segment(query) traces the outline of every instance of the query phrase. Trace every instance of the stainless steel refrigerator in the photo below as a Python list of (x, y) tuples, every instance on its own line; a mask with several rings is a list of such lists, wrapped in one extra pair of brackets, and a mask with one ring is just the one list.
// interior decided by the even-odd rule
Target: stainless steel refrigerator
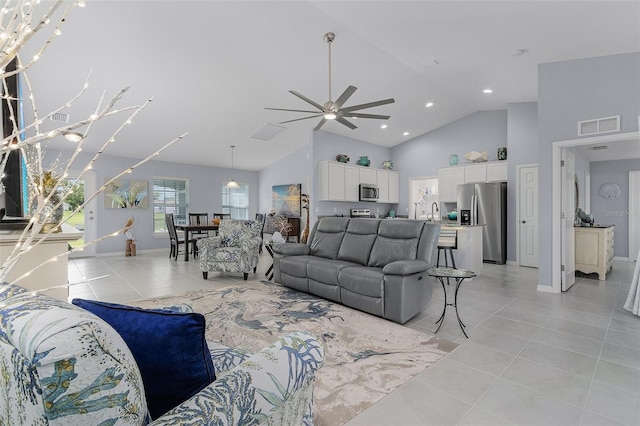
[(483, 261), (501, 264), (506, 264), (507, 201), (506, 182), (498, 183), (481, 183), (458, 185), (457, 190), (457, 203), (458, 215), (461, 219), (461, 224), (465, 224), (462, 219), (466, 217), (469, 225), (483, 225)]

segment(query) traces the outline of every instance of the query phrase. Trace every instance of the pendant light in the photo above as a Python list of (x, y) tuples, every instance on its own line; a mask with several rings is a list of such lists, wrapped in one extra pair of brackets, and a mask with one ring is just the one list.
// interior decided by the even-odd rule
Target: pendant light
[[(238, 184), (232, 176), (232, 179), (226, 184), (226, 188), (239, 188)], [(231, 151), (231, 168), (233, 172), (234, 166), (234, 153), (235, 145), (230, 145)]]

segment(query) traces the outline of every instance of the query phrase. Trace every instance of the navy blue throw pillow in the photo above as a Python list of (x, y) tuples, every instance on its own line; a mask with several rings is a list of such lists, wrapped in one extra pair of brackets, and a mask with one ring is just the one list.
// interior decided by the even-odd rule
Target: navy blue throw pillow
[(139, 367), (144, 385), (148, 409), (153, 420), (157, 418), (197, 393), (216, 379), (214, 369), (205, 336), (205, 319), (202, 314), (177, 312), (157, 309), (145, 309), (117, 304), (79, 299), (73, 299), (72, 303), (98, 316), (110, 325), (119, 333), (130, 349)]

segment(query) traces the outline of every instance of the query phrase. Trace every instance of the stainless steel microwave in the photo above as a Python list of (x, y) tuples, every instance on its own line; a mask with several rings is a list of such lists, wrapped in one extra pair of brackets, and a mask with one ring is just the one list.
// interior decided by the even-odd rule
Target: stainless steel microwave
[(376, 185), (370, 184), (359, 184), (359, 201), (367, 201), (376, 202), (379, 198), (379, 189)]

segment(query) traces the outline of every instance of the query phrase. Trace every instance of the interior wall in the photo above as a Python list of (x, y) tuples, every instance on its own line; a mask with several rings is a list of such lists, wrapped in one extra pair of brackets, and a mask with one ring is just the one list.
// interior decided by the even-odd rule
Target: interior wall
[(507, 260), (514, 262), (517, 258), (517, 232), (519, 231), (518, 220), (516, 216), (517, 196), (517, 165), (528, 164), (534, 164), (538, 162), (537, 146), (538, 142), (538, 127), (537, 102), (508, 103), (507, 114), (508, 181), (507, 190)]
[(471, 114), (428, 133), (416, 137), (406, 142), (391, 148), (391, 156), (395, 167), (400, 173), (400, 202), (397, 211), (405, 216), (410, 210), (408, 203), (409, 197), (408, 179), (414, 177), (437, 176), (439, 167), (449, 167), (449, 154), (458, 154), (460, 164), (468, 163), (463, 157), (468, 151), (488, 151), (488, 157), (489, 161), (497, 160), (497, 147), (507, 146), (507, 110), (493, 110), (491, 111), (481, 111)]
[[(625, 160), (594, 162), (590, 163), (591, 183), (591, 212), (596, 223), (615, 225), (614, 256), (629, 257), (629, 171), (640, 171), (640, 159), (629, 159)], [(621, 189), (621, 195), (616, 198), (603, 198), (599, 193), (601, 186), (607, 183), (614, 183), (619, 185)]]
[(553, 182), (552, 147), (554, 142), (577, 138), (577, 121), (617, 115), (621, 115), (621, 133), (638, 131), (638, 122), (637, 118), (640, 113), (640, 52), (624, 54), (543, 64), (539, 65), (538, 104), (539, 139), (538, 148), (539, 178), (539, 223), (540, 241), (539, 285), (552, 287), (553, 278), (552, 263), (552, 194)]
[[(211, 213), (221, 211), (222, 188), (232, 176), (240, 183), (249, 184), (250, 209), (248, 217), (254, 217), (258, 203), (258, 172), (226, 169), (157, 161), (149, 161), (122, 178), (148, 181), (149, 185), (148, 207), (144, 209), (120, 209), (104, 208), (104, 194), (97, 195), (97, 236), (101, 237), (125, 226), (128, 218), (133, 216), (134, 220), (133, 232), (136, 239), (138, 251), (169, 247), (168, 236), (153, 235), (153, 179), (157, 177), (189, 179), (189, 211), (207, 212)], [(102, 154), (94, 166), (98, 185), (99, 185), (140, 161), (135, 159)], [(97, 243), (97, 254), (124, 252), (125, 238), (122, 234)], [(65, 165), (73, 152), (46, 149), (43, 164), (52, 164), (55, 160)], [(75, 162), (73, 169), (82, 169), (95, 154), (81, 152)]]

